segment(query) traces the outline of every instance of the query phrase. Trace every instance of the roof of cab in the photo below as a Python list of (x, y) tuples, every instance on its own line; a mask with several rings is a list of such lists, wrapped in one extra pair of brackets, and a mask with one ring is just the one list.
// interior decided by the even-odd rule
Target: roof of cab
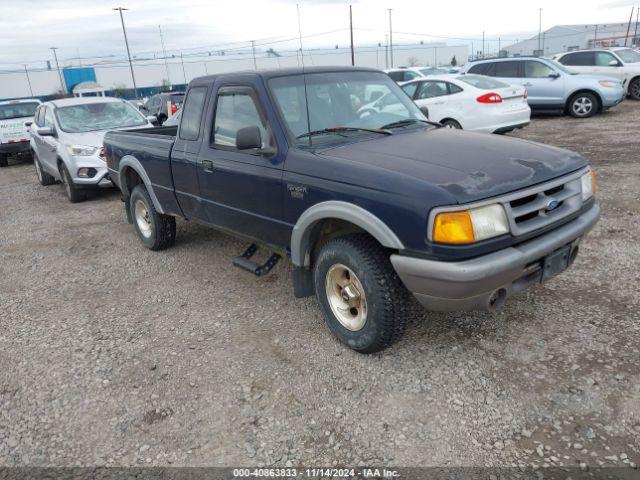
[(301, 67), (277, 69), (257, 70), (251, 70), (232, 72), (205, 76), (196, 78), (191, 81), (191, 85), (207, 85), (214, 82), (217, 78), (233, 79), (238, 78), (238, 79), (254, 77), (258, 77), (267, 80), (277, 77), (290, 76), (306, 74), (329, 73), (354, 72), (376, 72), (380, 73), (382, 71), (374, 68), (343, 66), (336, 66), (334, 67), (305, 67), (304, 69)]

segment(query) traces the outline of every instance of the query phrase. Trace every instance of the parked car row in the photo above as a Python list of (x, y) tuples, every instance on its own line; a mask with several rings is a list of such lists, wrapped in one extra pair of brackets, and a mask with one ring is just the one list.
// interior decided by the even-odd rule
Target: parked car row
[[(126, 216), (143, 245), (152, 250), (168, 249), (176, 242), (176, 218), (183, 218), (235, 235), (252, 243), (232, 264), (257, 276), (268, 274), (283, 255), (293, 261), (293, 291), (296, 298), (315, 295), (329, 330), (348, 347), (365, 354), (385, 349), (401, 338), (413, 307), (412, 294), (426, 309), (444, 311), (500, 308), (509, 297), (566, 270), (577, 257), (582, 239), (598, 220), (600, 210), (595, 201), (595, 178), (585, 158), (573, 152), (512, 138), (462, 131), (428, 120), (419, 107), (420, 103), (445, 124), (456, 112), (438, 104), (438, 99), (449, 96), (465, 113), (458, 126), (490, 132), (522, 126), (530, 113), (525, 90), (482, 75), (424, 76), (400, 87), (386, 74), (369, 68), (312, 68), (221, 74), (192, 80), (175, 126), (152, 127), (152, 121), (127, 101), (110, 98), (60, 99), (38, 105), (29, 127), (36, 174), (42, 186), (61, 181), (71, 202), (82, 200), (87, 190), (113, 184), (121, 190)], [(254, 254), (261, 247), (270, 254), (264, 263), (254, 262)]]
[(0, 167), (4, 167), (8, 166), (8, 155), (15, 155), (21, 156), (30, 154), (30, 138), (27, 123), (32, 121), (36, 110), (41, 103), (38, 99), (28, 99), (26, 100), (21, 100), (0, 102)]

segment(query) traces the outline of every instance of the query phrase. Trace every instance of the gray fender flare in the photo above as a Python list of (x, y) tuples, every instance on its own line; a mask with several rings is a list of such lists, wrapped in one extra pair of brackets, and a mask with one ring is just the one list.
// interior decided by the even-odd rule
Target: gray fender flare
[(155, 208), (158, 213), (164, 214), (162, 207), (156, 196), (151, 182), (144, 168), (136, 158), (130, 155), (126, 155), (120, 160), (119, 167), (119, 183), (122, 192), (127, 199), (130, 195), (126, 183), (125, 169), (128, 167), (133, 169), (141, 178), (150, 196)]
[(325, 201), (317, 204), (304, 211), (294, 226), (291, 238), (291, 259), (293, 264), (299, 267), (309, 266), (310, 262), (309, 255), (311, 235), (314, 225), (318, 222), (325, 219), (338, 219), (350, 222), (366, 231), (376, 239), (382, 246), (398, 250), (404, 249), (403, 244), (391, 229), (380, 219), (365, 209), (354, 204), (342, 201)]

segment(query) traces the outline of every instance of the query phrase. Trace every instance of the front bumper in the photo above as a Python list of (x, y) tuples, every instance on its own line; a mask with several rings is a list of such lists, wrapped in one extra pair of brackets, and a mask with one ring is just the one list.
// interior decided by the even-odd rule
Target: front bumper
[(542, 280), (542, 261), (545, 256), (570, 243), (575, 254), (581, 239), (597, 222), (601, 211), (596, 203), (590, 208), (572, 221), (535, 239), (483, 256), (459, 262), (444, 262), (407, 256), (399, 254), (391, 255), (391, 261), (395, 270), (405, 285), (427, 309), (441, 311), (474, 310), (489, 310), (499, 306), (509, 297)]
[[(74, 184), (82, 188), (112, 187), (113, 185), (109, 177), (106, 162), (99, 157), (95, 156), (72, 156), (69, 161), (69, 170), (73, 179)], [(78, 171), (82, 168), (89, 168), (96, 173), (90, 177), (80, 177)]]
[(604, 89), (600, 93), (601, 98), (603, 103), (602, 107), (606, 109), (617, 105), (623, 101), (626, 97), (626, 93), (625, 88), (621, 87), (619, 88), (614, 88)]

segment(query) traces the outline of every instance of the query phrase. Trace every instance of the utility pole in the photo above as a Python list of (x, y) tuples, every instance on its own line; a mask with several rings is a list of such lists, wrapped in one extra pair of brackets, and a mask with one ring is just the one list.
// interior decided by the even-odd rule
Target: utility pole
[(594, 39), (593, 44), (593, 48), (597, 48), (597, 40), (598, 28), (598, 24), (595, 25)]
[(634, 11), (634, 7), (632, 7), (630, 18), (628, 24), (627, 32), (626, 33), (624, 46), (626, 47), (630, 29), (630, 27), (633, 16)]
[(394, 65), (393, 56), (393, 47), (392, 26), (392, 9), (388, 9), (389, 15), (389, 46), (390, 62), (390, 66), (392, 69)]
[(389, 58), (388, 60), (389, 47), (388, 34), (385, 34), (385, 68), (389, 68)]
[(485, 58), (485, 33), (483, 30), (482, 37), (482, 57)]
[(63, 78), (59, 65), (57, 57), (56, 50), (59, 48), (55, 47), (50, 47), (50, 48), (53, 52), (54, 57), (56, 65), (56, 68), (58, 72), (61, 88), (61, 92), (64, 93), (66, 89), (65, 86)]
[(634, 32), (634, 41), (636, 42), (635, 46), (638, 47), (637, 43), (637, 39), (638, 23), (640, 11), (640, 7), (636, 7), (636, 20)]
[(33, 97), (34, 96), (30, 79), (26, 64), (23, 64), (25, 73), (27, 80), (30, 92), (31, 97)]
[(474, 60), (474, 43), (472, 40), (471, 45), (471, 60)]
[(184, 79), (184, 82), (186, 85), (187, 81), (187, 80), (185, 68), (183, 56), (183, 55), (182, 51), (180, 55), (182, 67)]
[(167, 57), (167, 55), (164, 42), (162, 30), (160, 25), (158, 25), (160, 37), (164, 60), (166, 70), (167, 80), (171, 86), (170, 74)]
[(546, 32), (544, 32), (542, 38), (542, 55), (540, 56), (544, 56), (545, 44), (546, 36)]
[(125, 42), (130, 68), (134, 89), (135, 94), (135, 98), (138, 99), (138, 92), (134, 72), (130, 52), (124, 21), (123, 16), (123, 11), (129, 10), (127, 8), (119, 7), (111, 9), (115, 11), (119, 11)]
[(253, 59), (254, 69), (257, 70), (257, 65), (255, 49), (255, 42), (256, 41), (252, 40), (249, 42), (251, 43)]
[(501, 47), (501, 39), (502, 38), (498, 37), (498, 57), (500, 57)]
[(352, 9), (352, 5), (349, 5), (349, 9), (350, 31), (350, 35), (351, 57), (351, 66), (355, 66), (354, 42), (353, 37), (353, 20)]
[(541, 47), (541, 26), (542, 12), (542, 8), (539, 8), (539, 25), (538, 44), (538, 51), (540, 51)]

